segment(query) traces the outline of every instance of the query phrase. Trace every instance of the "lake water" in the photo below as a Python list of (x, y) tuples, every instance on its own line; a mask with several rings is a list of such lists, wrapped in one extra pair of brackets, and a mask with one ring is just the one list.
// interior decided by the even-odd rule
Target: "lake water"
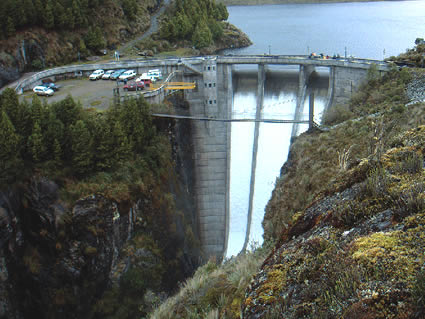
[[(246, 48), (225, 51), (224, 54), (307, 54), (312, 52), (328, 54), (352, 55), (363, 58), (379, 59), (399, 54), (412, 47), (416, 38), (425, 36), (423, 26), (425, 11), (425, 1), (387, 1), (373, 2), (321, 4), (301, 4), (246, 6), (228, 6), (229, 21), (247, 34), (254, 44)], [(236, 255), (242, 248), (246, 234), (254, 127), (254, 123), (232, 123), (230, 201), (230, 226), (227, 256)], [(287, 157), (292, 126), (288, 124), (269, 124), (260, 125), (253, 213), (249, 241), (261, 244), (263, 231), (261, 224), (266, 206), (281, 168)], [(290, 70), (285, 71), (273, 66), (266, 76), (263, 118), (292, 119), (295, 107), (298, 81), (297, 74)], [(255, 118), (257, 83), (256, 71), (240, 67), (234, 74), (233, 118)], [(319, 72), (319, 79), (311, 88), (315, 93), (315, 120), (319, 121), (326, 99), (328, 74)], [(304, 125), (299, 132), (306, 130)]]

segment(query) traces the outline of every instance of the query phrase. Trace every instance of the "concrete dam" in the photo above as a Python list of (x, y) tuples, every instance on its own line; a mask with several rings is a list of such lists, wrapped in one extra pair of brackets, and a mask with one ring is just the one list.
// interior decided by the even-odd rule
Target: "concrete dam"
[[(116, 69), (121, 68), (134, 69), (139, 73), (146, 72), (148, 68), (160, 68), (164, 74), (176, 75), (186, 82), (196, 82), (196, 88), (192, 90), (184, 90), (185, 98), (190, 104), (190, 118), (192, 118), (195, 172), (195, 194), (201, 245), (207, 258), (214, 256), (219, 260), (225, 255), (228, 246), (230, 203), (229, 193), (230, 183), (231, 125), (232, 118), (233, 96), (233, 76), (238, 65), (252, 65), (257, 71), (256, 109), (255, 124), (250, 189), (248, 219), (240, 222), (247, 223), (248, 234), (252, 212), (252, 199), (255, 180), (256, 155), (258, 144), (259, 122), (269, 120), (261, 116), (264, 103), (264, 91), (268, 68), (275, 66), (292, 66), (298, 68), (298, 78), (295, 113), (292, 120), (284, 123), (293, 123), (291, 136), (298, 135), (298, 123), (308, 123), (310, 127), (314, 125), (313, 110), (310, 104), (308, 121), (302, 119), (304, 103), (308, 98), (308, 86), (311, 75), (317, 68), (329, 70), (329, 79), (325, 110), (333, 105), (346, 103), (365, 78), (371, 65), (376, 65), (379, 71), (384, 72), (389, 68), (384, 62), (360, 59), (311, 59), (306, 56), (281, 56), (261, 55), (259, 56), (215, 56), (178, 59), (174, 58), (158, 60), (133, 60), (109, 63), (70, 66), (43, 71), (19, 83), (16, 88), (18, 92), (36, 85), (44, 78), (66, 73), (88, 74), (95, 69)], [(165, 96), (168, 91), (159, 89), (145, 94), (147, 101), (159, 103)], [(249, 241), (245, 240), (244, 249)]]

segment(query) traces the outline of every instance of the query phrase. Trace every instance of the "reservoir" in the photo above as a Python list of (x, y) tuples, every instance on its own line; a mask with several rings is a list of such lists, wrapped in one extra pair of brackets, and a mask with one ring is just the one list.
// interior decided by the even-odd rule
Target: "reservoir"
[[(404, 52), (408, 48), (413, 47), (415, 39), (425, 37), (422, 26), (425, 3), (421, 1), (384, 1), (380, 2), (363, 2), (323, 4), (300, 4), (241, 6), (228, 6), (229, 21), (247, 34), (253, 42), (252, 46), (239, 49), (227, 50), (222, 54), (257, 54), (302, 55), (314, 52), (329, 55), (336, 54), (374, 59), (381, 59)], [(249, 242), (261, 244), (263, 231), (261, 224), (265, 207), (270, 197), (281, 167), (287, 158), (292, 128), (292, 124), (278, 124), (264, 123), (260, 124), (251, 229), (247, 236), (247, 217), (248, 213), (254, 129), (254, 123), (233, 123), (231, 130), (230, 223), (227, 257), (238, 254), (242, 248), (247, 237)], [(296, 102), (298, 79), (297, 69), (271, 66), (267, 70), (265, 84), (263, 118), (293, 119)], [(233, 95), (232, 118), (255, 118), (257, 87), (257, 71), (255, 67), (236, 66), (233, 81)], [(328, 71), (318, 69), (317, 77), (309, 87), (309, 92), (313, 92), (315, 97), (315, 121), (319, 123), (325, 103), (328, 86)], [(308, 112), (308, 100), (304, 104), (304, 113)], [(306, 126), (298, 128), (300, 133), (306, 130)]]

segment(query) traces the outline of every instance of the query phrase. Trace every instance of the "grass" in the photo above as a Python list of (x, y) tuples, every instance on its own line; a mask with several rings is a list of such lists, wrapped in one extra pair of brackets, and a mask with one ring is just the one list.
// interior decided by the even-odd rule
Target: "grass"
[(258, 270), (265, 257), (267, 249), (258, 249), (226, 261), (221, 265), (217, 265), (213, 260), (198, 269), (192, 278), (188, 279), (176, 295), (168, 299), (150, 315), (150, 319), (206, 318), (240, 318), (240, 311), (244, 297), (245, 291), (249, 284), (252, 277)]
[(99, 105), (103, 103), (101, 102), (103, 101), (98, 100), (90, 102), (90, 106), (94, 107)]

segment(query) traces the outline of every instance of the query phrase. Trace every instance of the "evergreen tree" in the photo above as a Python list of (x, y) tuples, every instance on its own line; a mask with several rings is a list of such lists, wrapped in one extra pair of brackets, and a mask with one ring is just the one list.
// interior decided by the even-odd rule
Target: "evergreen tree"
[(9, 37), (13, 36), (15, 34), (16, 30), (14, 22), (12, 17), (10, 15), (7, 19), (6, 30), (6, 36)]
[(211, 32), (213, 40), (217, 40), (221, 38), (223, 34), (223, 28), (221, 23), (220, 22), (213, 19), (210, 19), (208, 23), (208, 26)]
[(62, 29), (66, 28), (67, 21), (68, 17), (66, 16), (66, 12), (64, 8), (60, 2), (58, 1), (56, 1), (56, 3), (54, 7), (55, 25), (60, 28)]
[(39, 124), (43, 122), (44, 112), (44, 108), (38, 96), (34, 94), (33, 96), (30, 113), (31, 119), (31, 127), (32, 127), (38, 122)]
[(114, 146), (116, 151), (115, 154), (115, 160), (119, 163), (124, 161), (130, 158), (131, 156), (131, 147), (127, 137), (125, 134), (119, 121), (114, 122), (113, 130)]
[[(57, 119), (55, 114), (50, 108), (48, 111), (47, 119), (43, 133), (43, 138), (47, 153), (46, 159), (56, 159), (56, 154), (55, 154), (57, 146), (54, 144), (59, 143), (60, 153), (62, 148), (60, 145), (65, 145), (64, 136), (64, 126), (62, 122), (58, 119)], [(63, 156), (60, 154), (60, 158)]]
[(90, 49), (96, 52), (100, 50), (105, 47), (106, 43), (103, 36), (101, 29), (99, 27), (95, 27), (94, 29), (90, 28), (89, 32), (86, 35), (85, 39), (85, 43), (89, 49)]
[(92, 140), (91, 135), (85, 124), (82, 120), (78, 120), (75, 124), (70, 127), (71, 144), (72, 154), (72, 166), (74, 170), (77, 175), (82, 175), (87, 173), (92, 170), (92, 158), (93, 154), (92, 145)]
[(36, 14), (34, 5), (32, 0), (24, 0), (24, 2), (23, 6), (27, 23), (30, 26), (35, 24), (36, 22)]
[(73, 30), (75, 27), (76, 22), (75, 21), (75, 17), (72, 8), (68, 8), (67, 7), (65, 17), (66, 15), (66, 20), (65, 24), (69, 30)]
[(41, 129), (39, 122), (35, 122), (32, 133), (29, 138), (27, 144), (28, 153), (31, 155), (31, 160), (32, 158), (33, 162), (37, 163), (41, 162), (44, 158), (45, 154), (45, 147), (42, 134)]
[(18, 97), (16, 93), (13, 89), (9, 88), (8, 88), (3, 91), (3, 92), (1, 96), (1, 101), (2, 109), (7, 113), (8, 117), (11, 121), (14, 126), (19, 122), (20, 118), (20, 109)]
[(20, 139), (18, 135), (16, 134), (15, 129), (5, 111), (1, 111), (0, 116), (0, 183), (3, 184), (15, 181), (15, 176), (19, 174), (19, 171), (21, 167), (21, 159), (18, 152)]
[(35, 23), (39, 25), (40, 25), (43, 23), (44, 9), (44, 8), (40, 0), (35, 0), (34, 5), (34, 9), (36, 20), (35, 18), (36, 22)]
[(54, 10), (52, 2), (52, 0), (48, 0), (46, 4), (43, 19), (43, 24), (45, 28), (49, 29), (53, 29), (55, 25), (55, 20), (53, 10)]
[(52, 110), (54, 111), (56, 118), (60, 120), (64, 124), (65, 128), (67, 128), (81, 118), (81, 113), (82, 109), (81, 106), (76, 103), (69, 94), (65, 99), (52, 105)]
[(229, 15), (228, 11), (225, 5), (226, 4), (220, 3), (218, 4), (217, 5), (217, 10), (218, 14), (215, 17), (216, 20), (220, 21), (224, 21), (228, 19), (228, 15)]
[(116, 161), (115, 160), (116, 152), (118, 152), (114, 144), (114, 141), (110, 126), (106, 121), (100, 121), (97, 131), (96, 142), (95, 160), (96, 170), (103, 171), (111, 169), (114, 165)]
[(75, 20), (75, 27), (83, 27), (83, 19), (80, 8), (80, 4), (78, 0), (73, 0), (72, 5), (72, 13)]
[(62, 157), (62, 149), (60, 144), (58, 140), (59, 139), (55, 139), (54, 141), (53, 154), (54, 155), (53, 158), (55, 162), (56, 166), (60, 166)]
[(212, 42), (212, 34), (210, 30), (204, 21), (200, 21), (192, 37), (192, 41), (196, 48), (200, 49), (201, 48), (208, 47)]

